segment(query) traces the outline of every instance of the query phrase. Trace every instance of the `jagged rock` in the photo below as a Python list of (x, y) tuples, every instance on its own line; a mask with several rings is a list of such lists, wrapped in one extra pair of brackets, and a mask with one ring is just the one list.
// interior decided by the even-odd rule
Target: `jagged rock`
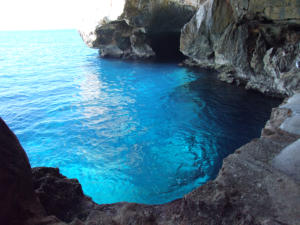
[[(118, 20), (109, 20), (103, 23), (103, 19), (93, 30), (88, 32), (84, 31), (79, 31), (83, 39), (88, 46), (99, 49), (100, 56), (105, 57), (125, 58), (136, 59), (147, 59), (159, 54), (160, 48), (171, 46), (166, 51), (171, 51), (175, 48), (178, 53), (180, 32), (184, 24), (188, 22), (195, 13), (197, 5), (199, 4), (197, 0), (168, 0), (164, 1), (160, 0), (126, 0), (123, 13), (119, 16)], [(173, 55), (172, 51), (169, 55)]]
[[(300, 90), (300, 71), (299, 67), (300, 53), (300, 28), (300, 15), (299, 11), (300, 5), (298, 1), (276, 1), (266, 0), (262, 1), (248, 0), (243, 1), (233, 0), (229, 1), (217, 0), (207, 0), (202, 2), (197, 12), (190, 22), (185, 25), (182, 30), (180, 50), (194, 61), (200, 66), (218, 69), (221, 73), (225, 72), (221, 68), (235, 68), (234, 78), (245, 84), (247, 89), (254, 89), (269, 95), (286, 96), (290, 96)], [(227, 82), (232, 82), (232, 76), (228, 76)], [(227, 77), (222, 75), (223, 81)]]
[(129, 24), (135, 27), (145, 27), (146, 31), (151, 33), (168, 32), (172, 31), (179, 32), (185, 23), (189, 21), (194, 14), (196, 9), (199, 4), (197, 0), (134, 0), (126, 0), (123, 13), (121, 17), (128, 21)]
[(93, 47), (98, 48), (100, 56), (105, 57), (123, 58), (127, 58), (136, 59), (134, 58), (147, 59), (153, 57), (155, 54), (147, 42), (148, 42), (144, 29), (140, 28), (135, 28), (127, 24), (128, 23), (124, 20), (110, 22), (97, 28), (95, 32), (97, 37), (93, 43)]
[(94, 204), (91, 199), (84, 195), (80, 184), (77, 179), (68, 179), (64, 176), (59, 173), (59, 169), (57, 168), (38, 167), (32, 169), (33, 181), (35, 193), (36, 193), (45, 209), (48, 215), (54, 215), (58, 218), (65, 222), (71, 222), (74, 218), (80, 219), (85, 218), (88, 210), (92, 208)]
[(98, 1), (96, 6), (92, 8), (90, 8), (89, 15), (87, 18), (83, 18), (83, 19), (82, 23), (78, 25), (79, 33), (82, 38), (87, 45), (92, 48), (94, 47), (93, 44), (97, 37), (95, 31), (97, 27), (104, 25), (112, 21), (117, 20), (120, 15), (122, 14), (125, 3), (125, 0), (107, 0), (105, 1)]

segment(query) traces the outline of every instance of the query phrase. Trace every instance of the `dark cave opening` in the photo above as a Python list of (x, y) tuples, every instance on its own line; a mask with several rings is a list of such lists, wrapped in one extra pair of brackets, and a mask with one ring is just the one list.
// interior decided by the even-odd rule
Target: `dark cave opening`
[(149, 34), (149, 38), (151, 41), (151, 46), (152, 48), (156, 54), (156, 59), (159, 61), (167, 61), (178, 62), (183, 61), (186, 57), (181, 53), (179, 49), (180, 47), (180, 32), (156, 32), (158, 33), (153, 33)]

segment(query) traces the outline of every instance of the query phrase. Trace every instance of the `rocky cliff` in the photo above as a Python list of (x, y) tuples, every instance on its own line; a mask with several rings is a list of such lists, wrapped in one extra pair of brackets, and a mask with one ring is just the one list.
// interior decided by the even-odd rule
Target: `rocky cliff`
[(118, 20), (101, 19), (102, 22), (90, 32), (80, 31), (84, 41), (91, 47), (99, 49), (100, 56), (105, 57), (111, 57), (137, 59), (145, 59), (152, 58), (158, 55), (167, 53), (171, 56), (179, 53), (179, 41), (181, 29), (192, 17), (196, 11), (198, 4), (198, 0), (127, 0), (125, 3), (123, 13), (119, 16)]
[(270, 119), (263, 130), (260, 138), (254, 140), (238, 149), (224, 160), (223, 165), (216, 179), (196, 189), (182, 198), (163, 205), (146, 205), (131, 203), (122, 203), (98, 205), (83, 193), (81, 186), (76, 179), (69, 179), (59, 173), (58, 168), (35, 168), (31, 169), (26, 155), (17, 139), (2, 120), (0, 120), (0, 152), (1, 156), (0, 173), (0, 190), (2, 195), (0, 213), (0, 224), (11, 224), (62, 225), (66, 224), (75, 225), (117, 225), (181, 225), (185, 224), (244, 225), (300, 225), (300, 219), (300, 107), (300, 94), (296, 94), (273, 111)]
[[(220, 79), (230, 83), (243, 84), (248, 89), (254, 89), (266, 94), (276, 96), (290, 96), (300, 90), (300, 2), (296, 0), (241, 0), (126, 0), (123, 11), (118, 20), (107, 22), (94, 28), (95, 40), (84, 38), (85, 42), (98, 49), (101, 56), (106, 57), (112, 57), (138, 59), (147, 59), (155, 56), (170, 57), (175, 55), (180, 56), (178, 49), (187, 57), (186, 64), (215, 69), (220, 72)], [(81, 36), (86, 36), (83, 31)]]
[(265, 0), (261, 1), (251, 0), (245, 0), (241, 1), (237, 0), (206, 0), (200, 6), (197, 12), (190, 22), (186, 24), (182, 30), (180, 48), (183, 53), (190, 58), (190, 63), (194, 63), (200, 66), (214, 68), (220, 71), (220, 78), (225, 81), (230, 82), (243, 83), (249, 88), (258, 90), (266, 94), (283, 96), (287, 95), (291, 95), (300, 89), (300, 56), (299, 52), (300, 42), (300, 2), (295, 0), (276, 1), (272, 0)]

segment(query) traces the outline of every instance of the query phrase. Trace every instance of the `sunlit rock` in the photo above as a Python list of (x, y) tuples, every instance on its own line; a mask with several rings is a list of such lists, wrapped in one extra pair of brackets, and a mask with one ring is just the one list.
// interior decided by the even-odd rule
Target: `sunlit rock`
[(109, 22), (110, 21), (117, 20), (120, 15), (122, 14), (125, 2), (125, 0), (107, 0), (103, 1), (97, 1), (97, 4), (90, 7), (87, 7), (88, 12), (84, 13), (84, 18), (82, 18), (82, 21), (78, 28), (80, 34), (86, 44), (90, 47), (94, 47), (93, 43), (96, 39), (96, 35), (95, 30), (96, 27), (103, 25)]

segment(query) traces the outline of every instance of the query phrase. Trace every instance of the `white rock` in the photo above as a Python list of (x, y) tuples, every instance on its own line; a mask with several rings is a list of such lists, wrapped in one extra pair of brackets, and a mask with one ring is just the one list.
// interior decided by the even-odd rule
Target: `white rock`
[(293, 177), (298, 180), (300, 180), (300, 139), (297, 140), (297, 141), (291, 144), (282, 150), (280, 154), (275, 157), (273, 161), (273, 166), (283, 172)]
[(281, 129), (290, 133), (296, 134), (300, 135), (300, 93), (298, 93), (291, 97), (286, 104), (283, 105), (279, 108), (286, 108), (291, 109), (292, 113), (291, 117), (287, 118), (281, 125), (280, 127)]

